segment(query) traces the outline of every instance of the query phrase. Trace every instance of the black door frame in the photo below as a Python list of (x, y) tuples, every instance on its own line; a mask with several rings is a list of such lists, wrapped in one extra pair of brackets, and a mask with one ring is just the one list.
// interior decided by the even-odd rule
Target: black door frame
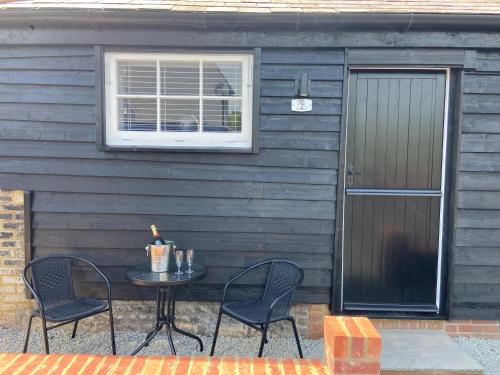
[[(394, 70), (398, 71), (415, 70), (438, 70), (446, 72), (446, 87), (445, 132), (446, 142), (443, 150), (444, 166), (443, 170), (444, 196), (441, 210), (440, 239), (441, 246), (440, 253), (440, 286), (438, 303), (440, 307), (438, 314), (432, 313), (400, 313), (401, 317), (433, 317), (444, 318), (448, 315), (452, 291), (448, 276), (452, 271), (450, 252), (454, 235), (454, 213), (456, 209), (456, 199), (455, 184), (457, 167), (460, 120), (459, 112), (461, 105), (463, 78), (463, 66), (438, 66), (421, 64), (417, 65), (393, 65), (389, 63), (375, 66), (369, 65), (351, 64), (347, 61), (344, 66), (344, 78), (339, 156), (336, 224), (335, 233), (335, 249), (333, 259), (332, 297), (330, 309), (333, 313), (344, 314), (342, 293), (343, 273), (342, 265), (343, 259), (343, 244), (345, 180), (346, 132), (347, 122), (348, 84), (351, 70)], [(362, 312), (363, 314), (378, 316), (395, 316), (395, 313), (380, 311), (378, 312)], [(349, 311), (349, 315), (356, 312)], [(349, 52), (346, 48), (346, 57)]]

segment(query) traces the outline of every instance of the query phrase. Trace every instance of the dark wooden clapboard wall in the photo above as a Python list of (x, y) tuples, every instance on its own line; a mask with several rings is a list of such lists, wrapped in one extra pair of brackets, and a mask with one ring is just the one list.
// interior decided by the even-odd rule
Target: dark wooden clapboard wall
[[(176, 240), (180, 247), (195, 247), (197, 261), (209, 266), (209, 275), (199, 286), (184, 290), (184, 298), (211, 300), (219, 298), (221, 285), (237, 272), (259, 260), (276, 257), (294, 260), (305, 268), (305, 281), (296, 301), (329, 303), (331, 294), (332, 262), (344, 52), (332, 50), (262, 50), (260, 152), (256, 154), (106, 152), (96, 149), (96, 83), (94, 46), (0, 46), (0, 188), (33, 190), (33, 241), (35, 257), (51, 254), (77, 254), (96, 262), (113, 280), (115, 298), (144, 298), (152, 296), (150, 291), (130, 286), (125, 279), (125, 268), (147, 260), (143, 246), (150, 239), (149, 224), (156, 223), (166, 238)], [(291, 114), (290, 100), (294, 93), (294, 80), (307, 71), (312, 81), (313, 113)], [(93, 275), (78, 273), (80, 287), (96, 294), (100, 287)], [(254, 291), (257, 278), (245, 282), (246, 290)]]
[(461, 150), (458, 181), (458, 207), (456, 221), (456, 237), (453, 298), (452, 316), (467, 319), (500, 319), (500, 52), (477, 52), (476, 71), (465, 74), (463, 102)]

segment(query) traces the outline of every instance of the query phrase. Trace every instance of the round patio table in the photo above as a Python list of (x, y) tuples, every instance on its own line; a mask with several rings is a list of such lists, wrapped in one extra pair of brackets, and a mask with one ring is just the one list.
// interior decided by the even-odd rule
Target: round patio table
[[(193, 273), (187, 273), (185, 264), (181, 267), (182, 275), (175, 274), (175, 270), (159, 273), (151, 271), (150, 263), (146, 263), (127, 269), (126, 276), (131, 283), (136, 285), (156, 288), (156, 321), (154, 330), (147, 334), (145, 341), (134, 350), (131, 355), (137, 354), (142, 348), (147, 347), (152, 340), (161, 329), (165, 327), (170, 348), (173, 355), (176, 355), (176, 353), (172, 338), (172, 330), (198, 341), (201, 353), (203, 350), (203, 344), (200, 338), (195, 335), (182, 330), (175, 325), (175, 288), (181, 286), (191, 284), (203, 278), (206, 274), (206, 269), (201, 265), (194, 263), (192, 266)], [(165, 312), (165, 304), (168, 306)]]

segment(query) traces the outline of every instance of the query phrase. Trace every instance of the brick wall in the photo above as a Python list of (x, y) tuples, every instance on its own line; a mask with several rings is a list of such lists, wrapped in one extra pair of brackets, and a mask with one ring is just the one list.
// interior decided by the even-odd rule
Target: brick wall
[[(197, 302), (177, 301), (176, 308), (177, 325), (181, 328), (199, 335), (209, 336), (213, 335), (219, 307), (219, 302)], [(150, 331), (155, 318), (155, 301), (132, 301), (118, 300), (113, 302), (113, 307), (116, 330), (121, 331), (129, 330), (136, 331)], [(297, 304), (292, 306), (291, 313), (295, 318), (299, 334), (302, 337), (318, 339), (323, 337), (323, 317), (329, 314), (328, 305)], [(220, 335), (239, 337), (243, 336), (260, 335), (258, 332), (224, 315), (220, 329)], [(85, 330), (94, 331), (106, 330), (108, 326), (108, 316), (98, 315), (84, 320), (79, 323)], [(293, 331), (289, 322), (284, 321), (271, 325), (270, 336), (293, 336)]]
[(328, 316), (324, 318), (324, 335), (325, 339), (324, 350), (324, 359), (333, 374), (338, 375), (358, 374), (367, 375), (380, 375), (381, 337), (369, 319), (362, 317)]
[(21, 278), (21, 273), (25, 264), (24, 241), (24, 192), (20, 191), (0, 190), (0, 326), (18, 326), (21, 319), (18, 318), (25, 316), (29, 308), (29, 301), (26, 300), (24, 284)]

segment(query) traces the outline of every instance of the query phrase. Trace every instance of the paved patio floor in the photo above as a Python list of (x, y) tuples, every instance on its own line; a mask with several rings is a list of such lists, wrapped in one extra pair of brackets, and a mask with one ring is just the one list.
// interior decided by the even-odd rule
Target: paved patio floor
[(382, 369), (396, 371), (424, 371), (424, 370), (464, 372), (476, 372), (480, 373), (483, 369), (481, 365), (477, 362), (453, 340), (449, 336), (442, 332), (429, 330), (398, 330), (384, 329), (380, 331), (383, 343), (382, 350)]

